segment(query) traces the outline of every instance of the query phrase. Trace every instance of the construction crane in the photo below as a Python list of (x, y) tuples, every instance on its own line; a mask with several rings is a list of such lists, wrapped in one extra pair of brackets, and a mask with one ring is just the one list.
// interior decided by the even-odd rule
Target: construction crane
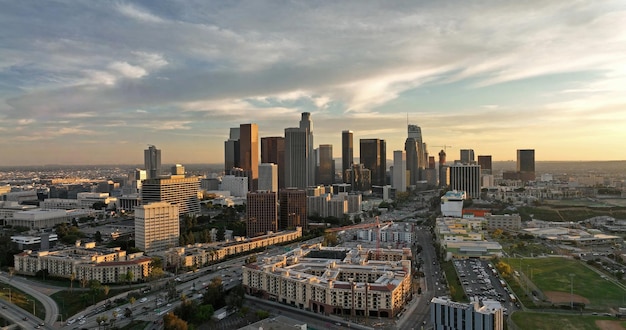
[(445, 152), (446, 150), (447, 152), (447, 148), (451, 148), (454, 146), (449, 145), (445, 145), (445, 144), (441, 146), (431, 146), (434, 147), (439, 148), (443, 148)]

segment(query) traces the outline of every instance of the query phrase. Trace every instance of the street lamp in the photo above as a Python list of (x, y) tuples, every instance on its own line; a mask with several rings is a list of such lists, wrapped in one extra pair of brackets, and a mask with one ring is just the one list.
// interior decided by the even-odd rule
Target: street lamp
[(28, 301), (33, 303), (33, 313), (31, 313), (35, 316), (36, 316), (35, 309), (35, 302), (34, 300), (26, 299)]
[(12, 303), (11, 290), (11, 288), (3, 288), (3, 290), (8, 290), (9, 292), (9, 299), (10, 303)]
[(570, 280), (570, 309), (573, 310), (573, 279), (575, 275), (576, 274), (571, 273), (569, 274)]

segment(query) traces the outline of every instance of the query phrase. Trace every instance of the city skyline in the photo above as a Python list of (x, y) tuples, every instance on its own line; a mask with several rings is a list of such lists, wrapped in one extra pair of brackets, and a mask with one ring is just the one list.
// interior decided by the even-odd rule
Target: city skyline
[(452, 145), (446, 151), (449, 163), (458, 158), (459, 149), (473, 149), (477, 155), (491, 155), (494, 161), (515, 160), (517, 149), (536, 149), (536, 161), (563, 160), (625, 160), (626, 152), (619, 143), (626, 138), (625, 52), (626, 7), (621, 1), (593, 2), (558, 1), (529, 3), (509, 2), (448, 4), (440, 2), (378, 3), (357, 1), (325, 4), (302, 2), (201, 3), (155, 4), (148, 2), (116, 2), (62, 1), (40, 6), (34, 3), (7, 2), (0, 13), (0, 38), (5, 41), (0, 50), (0, 166), (51, 164), (142, 164), (142, 150), (153, 144), (163, 151), (162, 163), (224, 163), (224, 143), (229, 137), (229, 128), (256, 122), (259, 137), (283, 136), (285, 128), (296, 126), (302, 112), (310, 112), (315, 126), (315, 147), (333, 144), (333, 158), (341, 158), (342, 130), (354, 131), (354, 156), (360, 155), (358, 140), (377, 138), (387, 142), (387, 160), (393, 150), (404, 150), (407, 124), (419, 125), (430, 155), (437, 155), (444, 145)]

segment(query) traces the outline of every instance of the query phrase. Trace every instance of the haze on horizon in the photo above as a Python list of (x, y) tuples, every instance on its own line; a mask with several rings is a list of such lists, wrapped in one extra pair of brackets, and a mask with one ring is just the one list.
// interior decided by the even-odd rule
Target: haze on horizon
[(51, 164), (142, 164), (143, 151), (150, 143), (161, 149), (164, 163), (223, 163), (223, 144), (231, 127), (250, 122), (259, 124), (259, 136), (282, 136), (286, 127), (297, 127), (301, 112), (311, 111), (316, 145), (332, 143), (335, 157), (341, 156), (341, 130), (353, 130), (357, 158), (359, 138), (386, 139), (388, 154), (404, 148), (407, 121), (419, 125), (431, 156), (448, 144), (448, 159), (457, 159), (459, 150), (473, 148), (477, 155), (490, 154), (495, 161), (514, 160), (517, 149), (536, 149), (536, 160), (626, 160), (626, 92), (626, 3), (622, 1), (547, 1), (449, 2), (445, 1), (399, 2), (343, 1), (339, 3), (255, 1), (246, 2), (196, 1), (157, 3), (150, 1), (65, 1), (46, 2), (4, 1), (0, 19), (0, 166)]

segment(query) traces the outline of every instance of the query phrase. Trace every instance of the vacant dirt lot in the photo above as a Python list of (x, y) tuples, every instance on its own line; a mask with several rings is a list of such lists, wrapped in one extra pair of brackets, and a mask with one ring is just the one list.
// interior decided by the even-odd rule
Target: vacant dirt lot
[(544, 294), (549, 301), (556, 304), (560, 303), (564, 303), (572, 301), (587, 304), (589, 304), (589, 300), (582, 296), (575, 294), (571, 295), (567, 292), (551, 291), (545, 291)]

